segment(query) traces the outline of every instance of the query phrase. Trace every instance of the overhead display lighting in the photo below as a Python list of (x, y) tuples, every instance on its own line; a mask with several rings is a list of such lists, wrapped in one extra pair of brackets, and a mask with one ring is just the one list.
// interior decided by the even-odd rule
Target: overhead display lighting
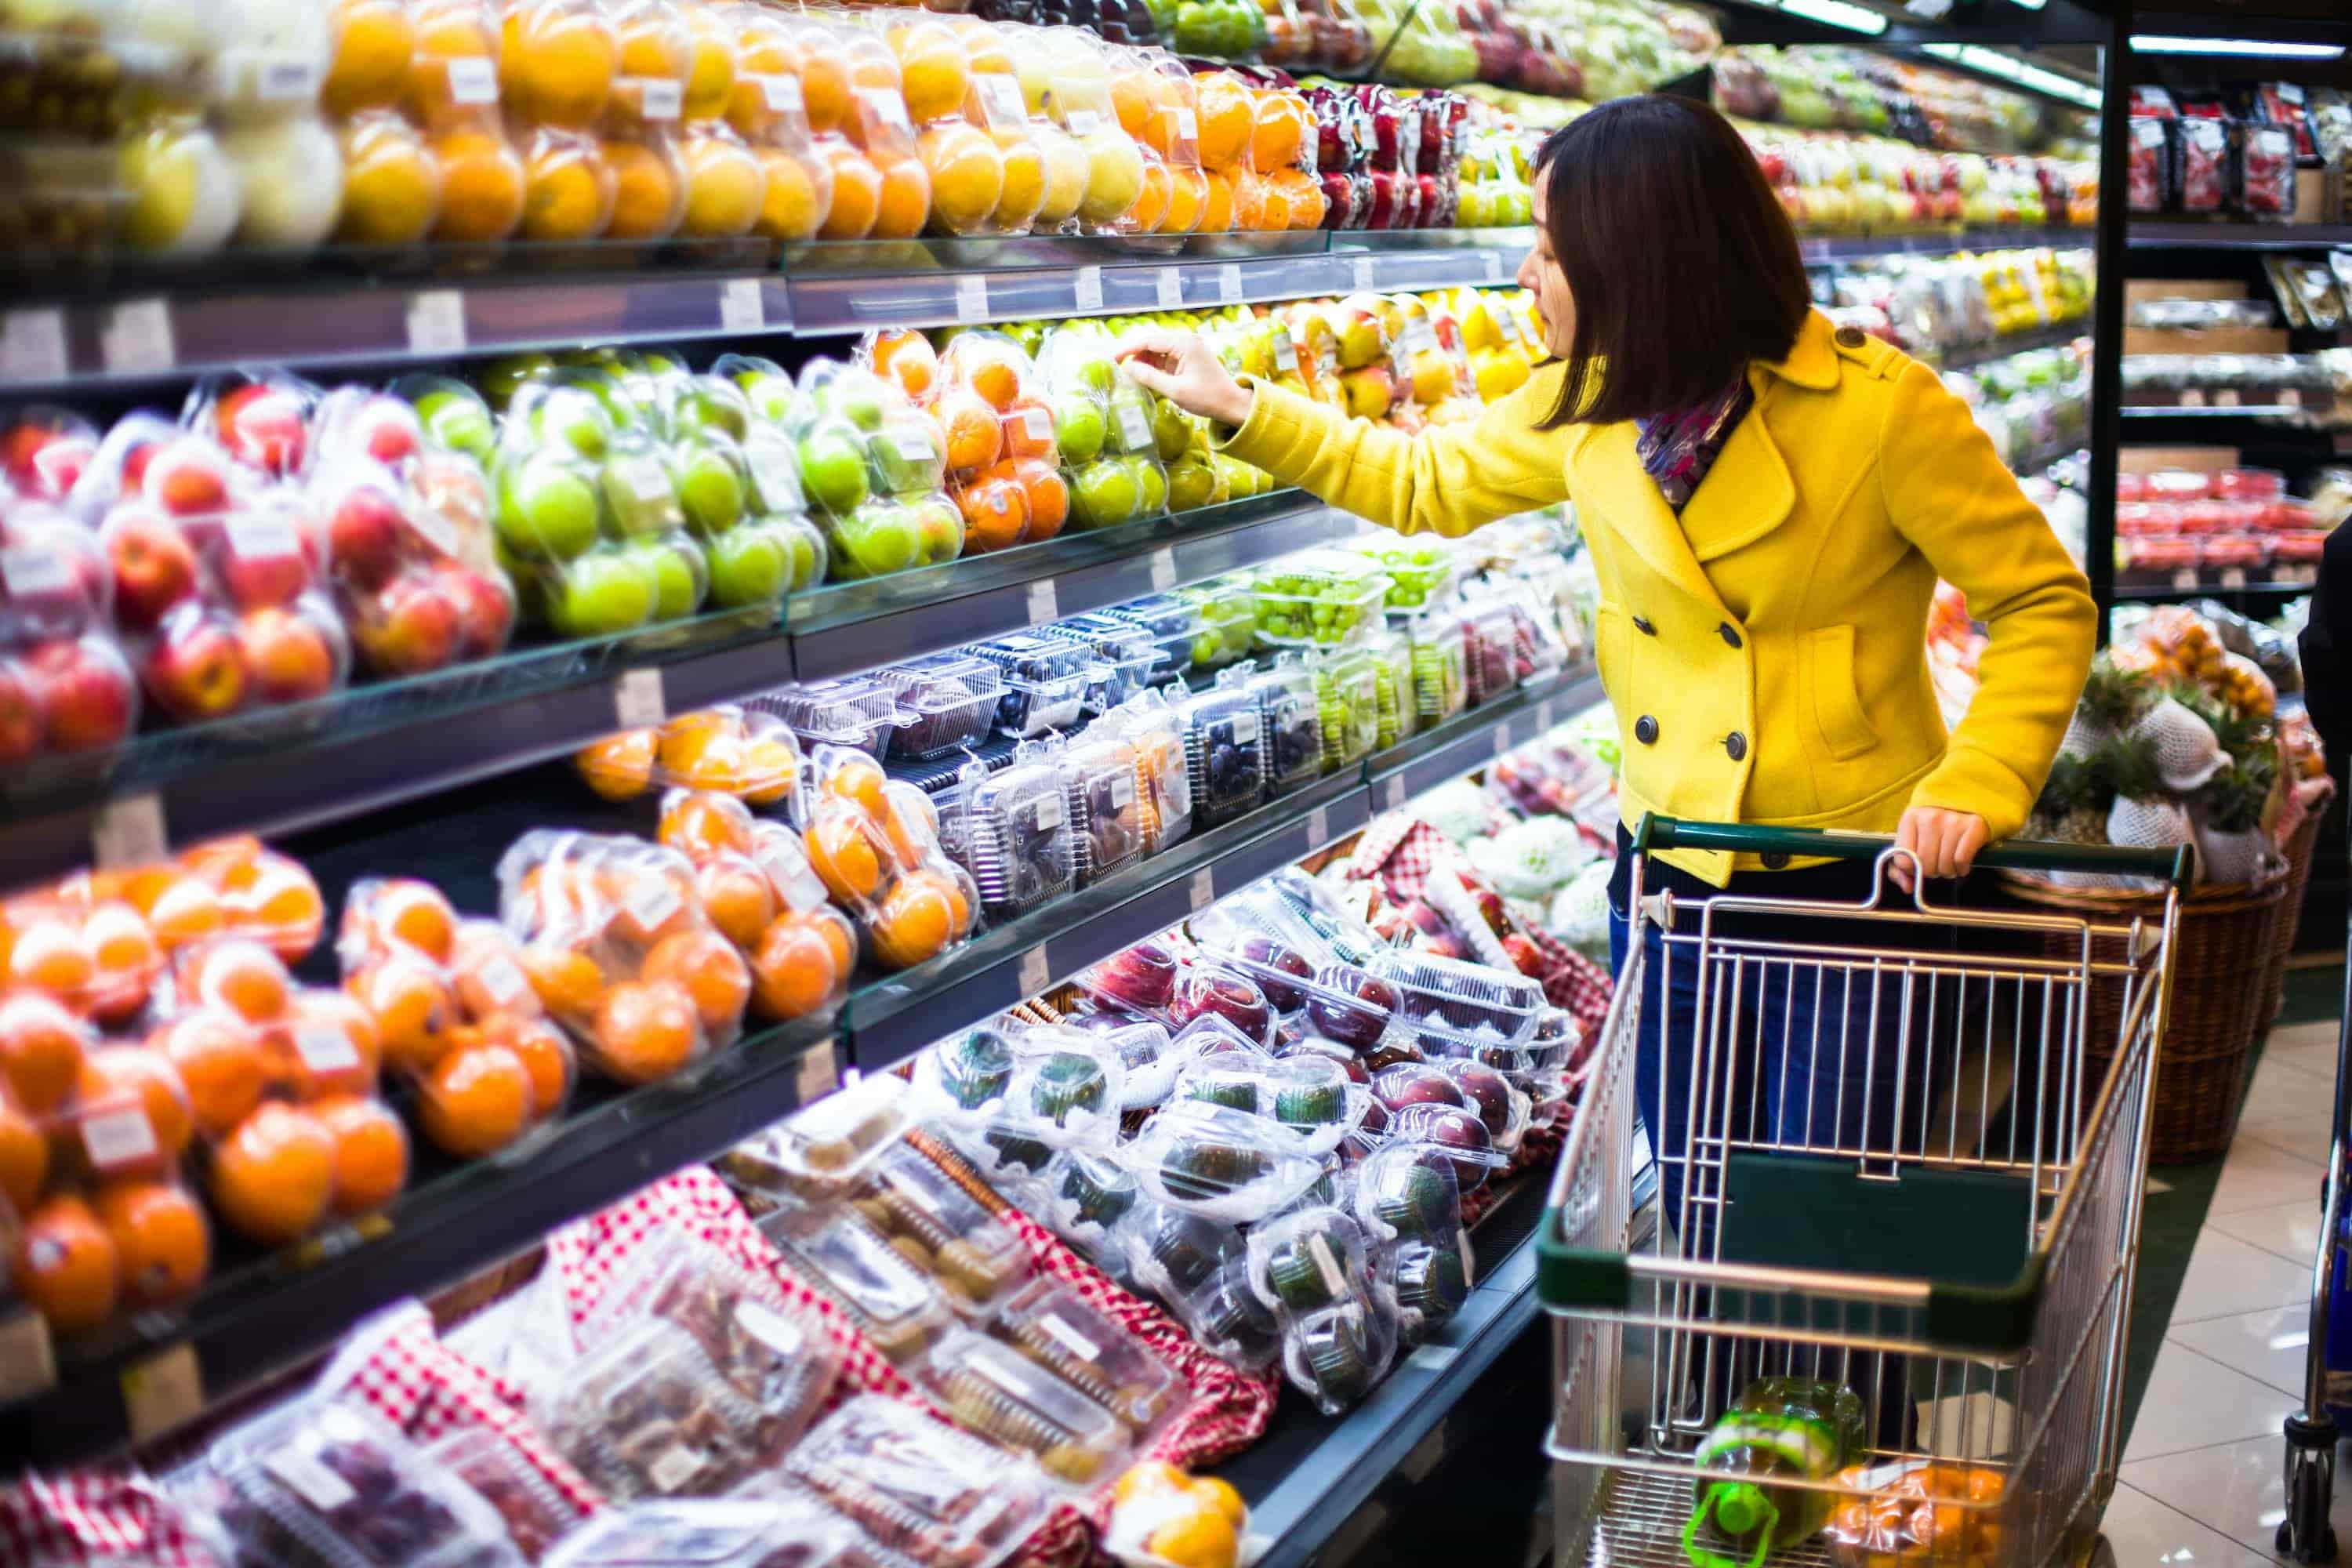
[(2128, 41), (2133, 51), (2148, 54), (2224, 56), (2324, 60), (2338, 59), (2346, 54), (2345, 45), (2240, 38), (2214, 38), (2164, 35), (2133, 35)]
[(1924, 52), (2012, 82), (2086, 109), (2099, 108), (2100, 99), (2097, 89), (2072, 78), (2041, 68), (2002, 52), (1980, 46), (1948, 43), (1931, 43), (1921, 46)]
[(1889, 25), (1888, 19), (1880, 13), (1847, 0), (1782, 0), (1780, 8), (1782, 12), (1845, 29), (1874, 36), (1885, 32)]

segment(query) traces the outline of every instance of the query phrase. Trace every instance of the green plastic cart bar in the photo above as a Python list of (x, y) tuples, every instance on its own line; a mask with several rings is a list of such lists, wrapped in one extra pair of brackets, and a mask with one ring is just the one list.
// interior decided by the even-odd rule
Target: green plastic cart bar
[[(1994, 1287), (1928, 1283), (1921, 1327), (1931, 1342), (1991, 1353), (2015, 1352), (2027, 1343), (2042, 1291), (2048, 1258), (2038, 1251), (2027, 1258), (2014, 1282)], [(1633, 851), (1643, 854), (1672, 848), (1852, 860), (1874, 859), (1895, 842), (1890, 837), (1796, 828), (1689, 822), (1653, 816), (1645, 815), (1633, 836)], [(1635, 1288), (1631, 1263), (1623, 1253), (1569, 1247), (1562, 1242), (1563, 1215), (1557, 1206), (1548, 1208), (1538, 1234), (1537, 1284), (1539, 1299), (1549, 1310), (1630, 1310)], [(2096, 872), (2144, 877), (2168, 882), (2184, 893), (2191, 884), (2194, 864), (2189, 848), (2142, 849), (2011, 840), (1981, 850), (1973, 863), (1990, 868)]]

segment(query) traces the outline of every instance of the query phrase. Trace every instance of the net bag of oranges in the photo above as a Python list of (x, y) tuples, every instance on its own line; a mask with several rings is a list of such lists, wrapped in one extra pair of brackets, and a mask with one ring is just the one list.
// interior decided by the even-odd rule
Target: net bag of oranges
[(728, 794), (756, 806), (778, 808), (795, 816), (803, 761), (797, 740), (781, 721), (770, 714), (729, 705), (676, 716), (662, 725), (615, 731), (575, 753), (574, 766), (592, 790), (607, 800), (625, 801), (674, 786)]
[(410, 1083), (419, 1125), (434, 1144), (456, 1158), (479, 1158), (509, 1148), (559, 1114), (573, 1083), (574, 1053), (533, 989), (519, 943), (492, 920), (462, 920), (439, 890), (419, 880), (367, 879), (352, 886), (336, 944), (347, 994), (374, 1021), (385, 1067)]
[(872, 756), (845, 748), (820, 745), (812, 758), (816, 784), (810, 807), (807, 844), (809, 862), (835, 902), (850, 914), (873, 961), (893, 971), (921, 963), (966, 939), (977, 924), (979, 895), (969, 873), (951, 860), (940, 847), (937, 812), (920, 788), (888, 780)]
[(847, 919), (831, 904), (799, 835), (781, 822), (756, 818), (741, 802), (728, 795), (673, 788), (662, 800), (659, 841), (693, 862), (697, 895), (709, 921), (745, 956), (752, 975), (751, 1008), (760, 1017), (782, 1023), (828, 1012), (845, 995), (856, 957), (856, 935)]
[(540, 829), (523, 835), (502, 857), (498, 868), (501, 922), (522, 944), (522, 965), (547, 1012), (577, 1041), (587, 1066), (623, 1083), (641, 1084), (667, 1077), (738, 1037), (751, 989), (751, 974), (740, 952), (708, 921), (697, 895), (692, 864), (677, 852), (635, 839)]

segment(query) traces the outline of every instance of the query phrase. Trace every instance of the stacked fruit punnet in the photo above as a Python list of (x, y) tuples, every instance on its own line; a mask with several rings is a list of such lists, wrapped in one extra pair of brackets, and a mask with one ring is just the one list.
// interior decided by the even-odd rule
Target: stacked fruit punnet
[(829, 1010), (845, 995), (856, 956), (856, 934), (847, 919), (827, 901), (827, 889), (813, 869), (802, 837), (782, 822), (756, 818), (740, 798), (710, 791), (671, 789), (662, 800), (659, 841), (694, 863), (697, 897), (709, 921), (746, 958), (752, 978), (751, 1009), (761, 1018), (782, 1023)]
[(418, 879), (366, 879), (352, 886), (336, 945), (346, 994), (373, 1022), (384, 1065), (411, 1082), (420, 1125), (435, 1145), (457, 1158), (480, 1158), (510, 1147), (561, 1111), (574, 1078), (572, 1048), (534, 991), (517, 940), (494, 921), (461, 919), (439, 890)]
[(1010, 336), (991, 331), (956, 333), (939, 353), (919, 332), (898, 331), (872, 334), (861, 350), (862, 357), (921, 405), (939, 426), (947, 458), (947, 485), (963, 518), (965, 552), (985, 552), (1050, 539), (1061, 531), (1071, 510), (1070, 489), (1059, 468), (1055, 416), (1031, 358)]
[(637, 1085), (665, 1078), (737, 1037), (753, 983), (741, 953), (707, 919), (698, 896), (693, 865), (678, 853), (637, 840), (542, 829), (525, 834), (499, 860), (500, 921), (522, 942), (521, 965), (545, 1010), (578, 1041), (586, 1065), (619, 1081)]
[(949, 858), (939, 843), (937, 813), (919, 788), (888, 780), (872, 757), (845, 748), (819, 746), (812, 759), (817, 781), (810, 805), (806, 847), (810, 863), (834, 901), (851, 915), (874, 962), (895, 971), (923, 963), (969, 937), (978, 920), (978, 894), (969, 874)]
[(805, 67), (799, 35), (784, 13), (751, 0), (740, 5), (702, 5), (694, 15), (698, 37), (716, 26), (730, 30), (734, 51), (733, 72), (724, 111), (727, 127), (745, 142), (761, 165), (765, 183), (753, 231), (765, 239), (791, 242), (813, 239), (826, 224), (833, 202), (834, 169), (814, 145), (803, 77)]
[(686, 170), (677, 140), (688, 82), (694, 67), (694, 41), (680, 10), (667, 0), (605, 0), (604, 13), (614, 38), (615, 68), (597, 128), (601, 154), (612, 175), (615, 200), (604, 235), (614, 240), (645, 243), (666, 240), (677, 231), (687, 211)]
[(1080, 321), (1062, 323), (1047, 332), (1037, 355), (1048, 401), (1054, 410), (1056, 444), (1070, 478), (1073, 516), (1077, 528), (1100, 529), (1165, 511), (1169, 499), (1168, 477), (1158, 454), (1155, 398), (1118, 373), (1113, 356), (1115, 341), (1101, 322)]
[(962, 515), (942, 489), (947, 462), (946, 440), (940, 426), (908, 396), (898, 381), (863, 366), (816, 358), (803, 367), (799, 383), (798, 423), (788, 429), (796, 443), (801, 486), (814, 512), (824, 521), (833, 575), (839, 580), (869, 577), (954, 559), (965, 548)]
[[(99, 542), (52, 501), (78, 478), (96, 438), (86, 424), (66, 416), (34, 412), (0, 440), (6, 466), (0, 486), (22, 486), (13, 494), (0, 488), (0, 763), (20, 763), (38, 755), (99, 750), (128, 737), (139, 717), (139, 688), (114, 627), (112, 568)], [(56, 454), (48, 475), (40, 471), (43, 453)]]
[(575, 755), (575, 764), (590, 788), (605, 800), (624, 801), (671, 787), (728, 795), (754, 806), (782, 806), (789, 816), (797, 814), (797, 792), (803, 763), (797, 740), (781, 721), (769, 714), (730, 705), (677, 716), (657, 727), (619, 731), (591, 744)]
[(919, 153), (901, 66), (886, 35), (850, 20), (821, 21), (813, 18), (803, 23), (804, 97), (811, 125), (835, 170), (835, 201), (820, 236), (829, 239), (903, 239), (921, 234), (929, 217), (932, 195), (929, 176)]

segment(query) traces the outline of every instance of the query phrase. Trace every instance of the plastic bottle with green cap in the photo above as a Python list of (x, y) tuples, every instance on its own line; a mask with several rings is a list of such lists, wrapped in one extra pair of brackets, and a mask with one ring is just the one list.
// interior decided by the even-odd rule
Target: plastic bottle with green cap
[[(1717, 1423), (1695, 1457), (1699, 1468), (1711, 1473), (1697, 1483), (1695, 1510), (1684, 1531), (1685, 1556), (1696, 1568), (1752, 1568), (1776, 1550), (1796, 1545), (1825, 1525), (1838, 1500), (1835, 1493), (1773, 1484), (1776, 1478), (1828, 1482), (1862, 1451), (1864, 1416), (1861, 1400), (1852, 1390), (1832, 1382), (1774, 1375), (1753, 1382)], [(1702, 1533), (1729, 1546), (1739, 1555), (1727, 1557), (1701, 1542)]]

